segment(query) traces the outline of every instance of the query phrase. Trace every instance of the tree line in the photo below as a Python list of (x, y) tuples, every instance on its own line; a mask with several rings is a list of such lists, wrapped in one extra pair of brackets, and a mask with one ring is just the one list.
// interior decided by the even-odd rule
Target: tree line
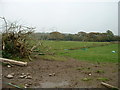
[(66, 41), (84, 41), (99, 42), (104, 42), (119, 41), (120, 40), (120, 36), (116, 35), (115, 36), (111, 30), (107, 30), (105, 33), (93, 32), (88, 33), (84, 32), (79, 32), (76, 34), (67, 34), (61, 33), (57, 31), (49, 33), (35, 33), (35, 37), (41, 40), (54, 40), (61, 41), (59, 40)]

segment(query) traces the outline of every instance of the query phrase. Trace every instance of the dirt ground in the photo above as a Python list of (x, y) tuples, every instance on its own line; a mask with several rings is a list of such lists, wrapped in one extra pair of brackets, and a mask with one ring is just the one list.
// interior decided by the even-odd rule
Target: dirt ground
[[(13, 86), (9, 85), (7, 85), (7, 83), (11, 83), (20, 87), (37, 88), (107, 88), (101, 85), (102, 80), (103, 81), (112, 85), (117, 86), (118, 86), (118, 64), (116, 63), (94, 63), (86, 61), (74, 60), (73, 59), (65, 61), (61, 61), (45, 60), (39, 60), (39, 59), (28, 63), (28, 66), (25, 67), (15, 66), (10, 67), (3, 65), (2, 69), (3, 75), (2, 77), (3, 81), (3, 88), (14, 88)], [(21, 74), (23, 74), (31, 76), (31, 78), (20, 78)], [(10, 79), (9, 79), (5, 76), (12, 73), (14, 73), (14, 77)]]

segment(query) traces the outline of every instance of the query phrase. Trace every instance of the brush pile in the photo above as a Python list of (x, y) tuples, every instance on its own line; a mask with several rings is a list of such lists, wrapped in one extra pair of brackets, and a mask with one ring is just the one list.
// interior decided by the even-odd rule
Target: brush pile
[(33, 49), (34, 51), (34, 47), (36, 48), (34, 45), (33, 47), (31, 43), (30, 45), (30, 40), (32, 40), (32, 35), (31, 35), (34, 31), (35, 28), (31, 27), (30, 27), (19, 25), (16, 23), (11, 23), (7, 21), (4, 17), (0, 17), (3, 21), (4, 23), (2, 26), (2, 54), (3, 58), (14, 58), (12, 57), (22, 58), (29, 57), (27, 58), (31, 59), (30, 56), (32, 52)]

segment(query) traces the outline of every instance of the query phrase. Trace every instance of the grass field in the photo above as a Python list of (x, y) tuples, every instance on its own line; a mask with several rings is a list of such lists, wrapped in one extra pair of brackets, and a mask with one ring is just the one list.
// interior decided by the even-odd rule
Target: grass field
[[(95, 61), (100, 62), (117, 62), (118, 60), (118, 44), (112, 44), (108, 42), (86, 42), (70, 41), (44, 41), (44, 45), (51, 47), (51, 50), (48, 52), (54, 52), (54, 55), (48, 55), (40, 56), (45, 59), (61, 60), (66, 60), (66, 58), (73, 58), (79, 60)], [(115, 51), (115, 53), (112, 53), (112, 51)]]

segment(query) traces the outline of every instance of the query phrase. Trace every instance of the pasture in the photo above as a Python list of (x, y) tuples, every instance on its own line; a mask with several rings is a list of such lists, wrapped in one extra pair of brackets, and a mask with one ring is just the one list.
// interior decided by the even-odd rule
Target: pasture
[[(46, 55), (46, 57), (42, 56), (43, 58), (47, 58), (47, 59), (51, 58), (55, 57), (53, 58), (57, 57), (57, 59), (64, 58), (64, 57), (69, 58), (73, 58), (77, 60), (84, 60), (96, 62), (118, 62), (118, 44), (114, 44), (109, 42), (87, 42), (71, 41), (44, 41), (44, 45), (47, 46), (51, 47), (50, 52), (52, 52), (55, 54), (53, 55)], [(115, 51), (115, 53), (112, 53), (112, 51)]]

